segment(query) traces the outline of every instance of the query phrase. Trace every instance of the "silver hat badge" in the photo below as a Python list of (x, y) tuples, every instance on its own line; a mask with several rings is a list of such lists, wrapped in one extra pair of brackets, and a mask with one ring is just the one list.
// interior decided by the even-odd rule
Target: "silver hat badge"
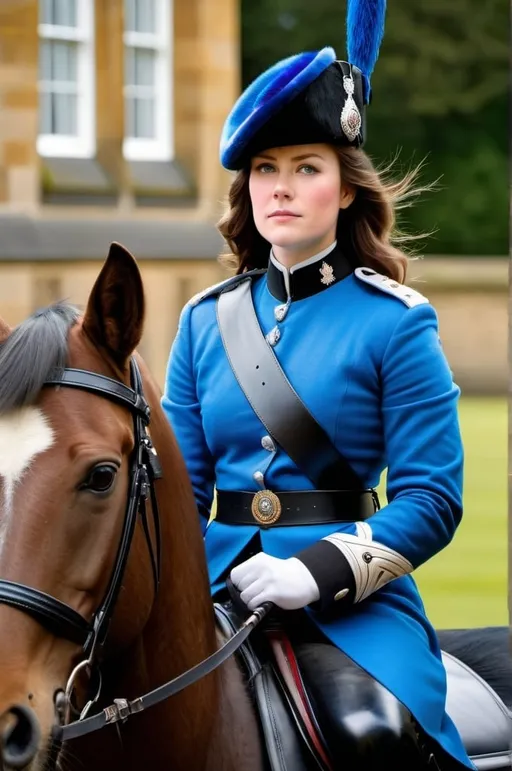
[(347, 96), (341, 113), (340, 120), (342, 130), (349, 142), (353, 142), (357, 137), (360, 131), (362, 122), (361, 116), (353, 96), (354, 92), (354, 81), (351, 75), (343, 77), (343, 85)]

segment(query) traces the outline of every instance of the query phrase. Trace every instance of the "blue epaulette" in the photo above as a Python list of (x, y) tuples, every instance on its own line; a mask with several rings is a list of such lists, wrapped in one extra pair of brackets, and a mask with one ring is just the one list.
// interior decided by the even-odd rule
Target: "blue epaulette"
[(201, 291), (195, 295), (187, 303), (193, 307), (199, 304), (201, 301), (210, 297), (216, 296), (224, 291), (233, 289), (243, 281), (249, 278), (251, 280), (255, 277), (266, 273), (266, 269), (257, 269), (233, 276)]

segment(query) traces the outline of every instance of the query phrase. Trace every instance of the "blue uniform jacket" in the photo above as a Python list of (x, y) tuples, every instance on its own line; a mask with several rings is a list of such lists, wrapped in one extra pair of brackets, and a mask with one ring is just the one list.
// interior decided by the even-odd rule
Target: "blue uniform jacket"
[[(460, 519), (463, 455), (457, 415), (458, 390), (440, 345), (436, 313), (428, 302), (411, 301), (390, 281), (379, 284), (379, 276), (366, 280), (360, 270), (314, 293), (306, 292), (292, 302), (285, 318), (279, 325), (281, 336), (273, 350), (295, 390), (367, 487), (377, 486), (383, 470), (387, 468), (387, 504), (369, 520), (373, 540), (397, 552), (416, 568), (450, 543)], [(215, 295), (188, 304), (183, 310), (169, 362), (163, 404), (184, 456), (200, 512), (213, 595), (223, 586), (227, 571), (260, 528), (208, 522), (215, 485), (221, 490), (260, 490), (252, 475), (263, 472), (266, 487), (275, 491), (312, 489), (312, 483), (280, 448), (265, 449), (261, 440), (267, 433), (237, 383), (224, 351), (216, 320)], [(404, 574), (357, 604), (341, 608), (338, 616), (326, 622), (309, 613), (327, 637), (393, 692), (410, 710), (422, 727), (462, 764), (472, 769), (458, 734), (445, 711), (446, 682), (436, 636), (427, 619), (413, 578)], [(260, 529), (262, 550), (273, 556), (287, 559), (336, 531), (356, 534), (353, 523)], [(283, 302), (269, 290), (269, 273), (253, 279), (253, 302), (264, 334), (276, 327), (275, 309)], [(276, 265), (269, 265), (275, 281)]]

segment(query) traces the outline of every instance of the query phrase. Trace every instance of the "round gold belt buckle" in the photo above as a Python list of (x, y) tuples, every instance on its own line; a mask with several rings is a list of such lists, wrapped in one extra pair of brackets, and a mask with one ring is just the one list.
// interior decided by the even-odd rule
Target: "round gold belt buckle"
[(282, 508), (281, 503), (277, 495), (271, 491), (267, 490), (262, 490), (255, 494), (251, 504), (252, 515), (259, 524), (264, 525), (271, 525), (278, 521), (281, 515)]

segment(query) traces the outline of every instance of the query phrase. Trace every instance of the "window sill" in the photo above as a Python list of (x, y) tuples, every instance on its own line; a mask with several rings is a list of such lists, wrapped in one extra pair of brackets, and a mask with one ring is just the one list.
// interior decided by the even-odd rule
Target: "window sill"
[(41, 157), (43, 202), (51, 204), (68, 204), (72, 205), (94, 203), (108, 204), (115, 205), (117, 201), (117, 191), (113, 182), (95, 158), (65, 158)]
[(131, 187), (138, 206), (176, 206), (182, 204), (189, 204), (196, 196), (195, 188), (185, 171), (176, 160), (164, 161), (127, 160), (126, 164), (128, 169)]

